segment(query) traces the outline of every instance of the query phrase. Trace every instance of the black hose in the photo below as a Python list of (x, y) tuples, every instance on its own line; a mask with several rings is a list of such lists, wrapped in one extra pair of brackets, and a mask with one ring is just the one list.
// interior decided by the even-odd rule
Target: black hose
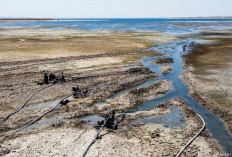
[[(62, 105), (61, 102), (63, 101), (74, 94), (77, 93), (79, 94), (79, 92), (75, 92), (71, 94), (68, 96), (67, 96), (60, 100), (58, 104), (48, 111), (43, 114), (39, 117), (28, 124), (22, 128), (21, 128), (17, 130), (13, 132), (18, 132), (19, 132), (26, 128), (30, 126), (41, 119), (43, 117), (49, 113), (56, 109)], [(14, 133), (12, 132), (9, 133), (1, 134), (0, 133), (0, 137), (11, 134), (12, 133)]]
[[(110, 116), (111, 116), (113, 112), (110, 112), (110, 113), (102, 126), (98, 131), (95, 137), (92, 141), (88, 146), (82, 156), (82, 157), (86, 157), (85, 156), (92, 145), (97, 141), (98, 137), (98, 136), (102, 130), (105, 126), (107, 122), (108, 121)], [(115, 123), (117, 124), (121, 122), (125, 117), (126, 114), (121, 114), (116, 116), (115, 117), (115, 122), (121, 115), (122, 117), (122, 119)]]
[(58, 75), (51, 83), (46, 86), (39, 89), (29, 96), (23, 104), (17, 109), (13, 112), (9, 114), (2, 119), (0, 121), (1, 122), (5, 121), (13, 115), (15, 114), (24, 108), (24, 107), (37, 93), (55, 84), (53, 83), (58, 79), (60, 75)]
[[(119, 114), (115, 116), (115, 120), (113, 121), (117, 121), (115, 123), (115, 125), (117, 125), (123, 121), (125, 117), (126, 114), (124, 112), (123, 114)], [(122, 117), (119, 121), (118, 119), (121, 115)]]
[(72, 96), (72, 94), (70, 95), (65, 97), (54, 107), (48, 111), (43, 114), (39, 117), (25, 126), (24, 127), (19, 129), (16, 131), (14, 132), (19, 132), (24, 129), (30, 126), (41, 119), (43, 117), (46, 115), (59, 107), (60, 107), (62, 101), (66, 99), (71, 96)]
[(88, 146), (82, 156), (82, 157), (86, 157), (85, 156), (92, 145), (97, 141), (98, 137), (98, 136), (104, 127), (105, 127), (106, 123), (109, 119), (109, 118), (112, 114), (112, 111), (108, 116), (101, 128), (99, 129), (95, 137), (92, 141)]
[(192, 138), (191, 139), (180, 151), (176, 156), (176, 157), (180, 157), (180, 156), (187, 147), (194, 141), (196, 137), (200, 135), (200, 134), (204, 129), (206, 125), (204, 119), (197, 113), (196, 113), (200, 118), (201, 119), (203, 123), (202, 127), (194, 137)]

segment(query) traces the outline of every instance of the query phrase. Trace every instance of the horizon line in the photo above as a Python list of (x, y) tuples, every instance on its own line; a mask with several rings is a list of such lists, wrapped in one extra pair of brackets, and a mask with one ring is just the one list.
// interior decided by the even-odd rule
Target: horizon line
[(167, 19), (184, 18), (232, 18), (232, 16), (197, 16), (185, 17), (182, 16), (178, 17), (0, 17), (0, 19), (69, 19), (73, 18), (78, 19)]

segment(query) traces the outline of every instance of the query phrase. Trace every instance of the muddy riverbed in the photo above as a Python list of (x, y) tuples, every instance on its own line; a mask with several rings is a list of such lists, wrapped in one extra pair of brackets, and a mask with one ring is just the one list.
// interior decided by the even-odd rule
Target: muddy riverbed
[[(171, 156), (176, 155), (183, 145), (192, 137), (194, 133), (200, 129), (202, 123), (199, 117), (180, 99), (176, 99), (157, 106), (153, 109), (148, 111), (143, 111), (127, 115), (124, 120), (119, 126), (119, 129), (115, 131), (105, 130), (101, 133), (101, 137), (91, 148), (87, 154), (87, 156), (164, 156)], [(96, 133), (95, 129), (89, 127), (88, 122), (84, 123), (78, 120), (69, 123), (57, 122), (48, 126), (30, 130), (26, 132), (13, 135), (2, 138), (5, 142), (1, 145), (2, 155), (9, 156), (30, 156), (39, 155), (48, 156), (48, 154), (54, 156), (81, 156), (88, 144), (94, 137)], [(192, 143), (192, 144), (182, 156), (200, 156), (204, 155), (209, 156), (213, 156), (218, 154), (222, 154), (221, 150), (217, 147), (216, 142), (211, 139), (205, 130), (198, 139)], [(152, 123), (152, 120), (154, 120), (161, 116), (166, 117), (173, 123), (177, 122), (182, 124), (184, 127), (175, 127), (162, 123), (166, 120), (159, 119), (156, 123)], [(177, 116), (183, 117), (183, 119), (174, 118), (172, 113)], [(174, 108), (178, 108), (179, 113), (174, 113)], [(172, 115), (170, 119), (168, 115)], [(137, 123), (133, 123), (136, 119)]]
[[(188, 93), (188, 89), (178, 77), (182, 72), (182, 57), (180, 51), (183, 51), (182, 46), (192, 42), (188, 40), (180, 40), (157, 46), (148, 50), (140, 49), (136, 49), (128, 51), (122, 51), (84, 56), (61, 57), (49, 59), (42, 59), (12, 62), (1, 62), (1, 90), (0, 95), (4, 98), (0, 102), (0, 116), (3, 117), (19, 107), (28, 95), (44, 85), (37, 85), (43, 78), (44, 73), (53, 73), (57, 74), (64, 72), (66, 82), (60, 82), (42, 91), (29, 102), (24, 109), (11, 117), (6, 121), (0, 123), (0, 129), (1, 133), (8, 133), (24, 126), (45, 112), (51, 109), (63, 97), (72, 93), (71, 89), (74, 85), (78, 85), (82, 91), (86, 91), (85, 98), (71, 98), (69, 103), (58, 108), (41, 119), (29, 128), (17, 133), (12, 132), (6, 136), (0, 137), (0, 155), (9, 156), (81, 156), (89, 144), (96, 134), (95, 126), (98, 120), (103, 120), (106, 115), (113, 110), (118, 114), (125, 113), (125, 117), (119, 125), (117, 130), (104, 129), (98, 139), (88, 151), (87, 156), (175, 156), (180, 150), (199, 130), (204, 124), (195, 112), (199, 113), (206, 121), (206, 128), (188, 148), (184, 152), (181, 156), (225, 156), (225, 152), (230, 153), (230, 135), (224, 122), (205, 108), (196, 102)], [(222, 132), (226, 135), (222, 137), (218, 136)], [(219, 129), (213, 129), (215, 125), (219, 126)], [(212, 119), (215, 123), (210, 122)]]

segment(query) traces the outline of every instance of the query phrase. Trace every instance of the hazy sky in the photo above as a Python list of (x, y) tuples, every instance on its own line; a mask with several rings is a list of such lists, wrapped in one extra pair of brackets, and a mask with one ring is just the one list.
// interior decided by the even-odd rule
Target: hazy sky
[(97, 18), (97, 17), (101, 18), (132, 17), (139, 17), (137, 18), (146, 17), (187, 17), (210, 16), (232, 16), (232, 0), (0, 0), (0, 17), (51, 17), (55, 18), (59, 17), (82, 18)]

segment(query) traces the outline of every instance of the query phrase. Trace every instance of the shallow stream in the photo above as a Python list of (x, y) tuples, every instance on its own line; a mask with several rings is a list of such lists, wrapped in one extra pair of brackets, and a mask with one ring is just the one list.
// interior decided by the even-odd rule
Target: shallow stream
[[(157, 104), (162, 103), (175, 98), (180, 98), (184, 101), (196, 112), (202, 116), (206, 124), (206, 127), (210, 134), (219, 144), (224, 150), (227, 154), (232, 154), (232, 137), (228, 130), (228, 129), (223, 121), (203, 106), (198, 103), (189, 95), (189, 91), (187, 87), (184, 83), (179, 77), (183, 70), (182, 63), (182, 58), (183, 50), (182, 46), (191, 44), (191, 42), (205, 42), (201, 40), (191, 39), (186, 39), (182, 41), (176, 41), (167, 45), (167, 44), (154, 47), (154, 51), (167, 54), (167, 55), (159, 57), (155, 57), (144, 59), (142, 62), (144, 66), (149, 68), (151, 71), (155, 72), (161, 76), (161, 78), (171, 81), (172, 85), (172, 89), (166, 94), (163, 97), (145, 102), (138, 108), (126, 112), (131, 113), (138, 111), (142, 111), (154, 108)], [(159, 64), (153, 65), (150, 63), (160, 58), (173, 58), (173, 62), (171, 65), (173, 69), (169, 74), (163, 75), (159, 70)]]

